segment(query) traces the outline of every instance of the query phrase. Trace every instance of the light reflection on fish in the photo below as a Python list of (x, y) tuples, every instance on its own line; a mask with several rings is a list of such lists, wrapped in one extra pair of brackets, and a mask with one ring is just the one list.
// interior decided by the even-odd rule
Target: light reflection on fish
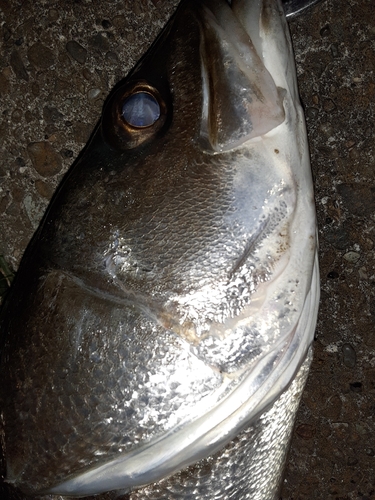
[(4, 342), (1, 361), (2, 403), (8, 481), (24, 493), (84, 496), (114, 490), (129, 492), (129, 498), (273, 499), (279, 486), (294, 417), (307, 374), (319, 296), (314, 203), (304, 119), (299, 102), (293, 56), (284, 15), (278, 1), (185, 1), (146, 56), (107, 100), (101, 122), (87, 148), (64, 179), (26, 253), (0, 321)]

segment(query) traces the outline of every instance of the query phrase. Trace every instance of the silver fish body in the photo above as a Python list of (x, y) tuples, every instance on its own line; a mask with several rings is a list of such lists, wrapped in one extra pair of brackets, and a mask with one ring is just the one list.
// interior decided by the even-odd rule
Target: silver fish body
[(127, 78), (117, 86), (104, 107), (103, 118), (86, 149), (65, 177), (26, 253), (0, 320), (3, 340), (0, 374), (7, 480), (27, 495), (85, 496), (115, 490), (129, 493), (129, 498), (270, 499), (277, 493), (294, 418), (309, 366), (319, 296), (314, 201), (305, 126), (298, 95), (292, 49), (281, 3), (270, 1), (185, 0), (150, 50)]

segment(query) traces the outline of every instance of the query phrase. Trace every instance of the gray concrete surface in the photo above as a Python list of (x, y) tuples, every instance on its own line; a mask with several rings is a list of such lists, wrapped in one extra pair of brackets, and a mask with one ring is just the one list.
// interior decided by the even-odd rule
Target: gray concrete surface
[[(322, 299), (315, 344), (315, 356), (295, 429), (281, 499), (375, 499), (375, 157), (374, 96), (375, 92), (375, 0), (324, 0), (303, 16), (290, 22), (296, 56), (301, 96), (306, 112), (316, 190), (316, 199), (319, 224)], [(2, 47), (0, 54), (0, 252), (15, 270), (58, 182), (86, 142), (101, 113), (101, 107), (112, 86), (123, 77), (148, 47), (179, 1), (84, 0), (62, 1), (0, 0), (0, 36)]]

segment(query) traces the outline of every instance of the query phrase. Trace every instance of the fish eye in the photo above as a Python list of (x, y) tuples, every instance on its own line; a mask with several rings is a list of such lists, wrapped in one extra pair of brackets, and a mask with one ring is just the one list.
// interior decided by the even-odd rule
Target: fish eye
[(135, 148), (154, 139), (165, 127), (171, 121), (166, 119), (171, 115), (171, 106), (167, 106), (166, 102), (169, 98), (164, 99), (159, 91), (145, 80), (140, 80), (126, 83), (115, 92), (104, 107), (101, 125), (102, 136), (107, 143), (115, 149), (124, 151)]
[(122, 106), (122, 115), (125, 121), (131, 126), (138, 128), (142, 128), (152, 126), (160, 117), (160, 106), (156, 98), (149, 93), (141, 91), (127, 97)]

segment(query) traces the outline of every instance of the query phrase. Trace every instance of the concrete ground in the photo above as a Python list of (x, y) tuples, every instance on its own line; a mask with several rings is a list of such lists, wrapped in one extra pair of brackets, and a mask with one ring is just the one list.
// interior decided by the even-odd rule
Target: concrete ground
[[(322, 298), (316, 338), (314, 360), (298, 416), (281, 496), (282, 500), (303, 499), (373, 499), (375, 495), (375, 154), (375, 7), (374, 0), (323, 0), (303, 16), (290, 22), (295, 50), (301, 97), (305, 107), (315, 185), (319, 228)], [(15, 270), (56, 186), (87, 140), (101, 113), (101, 106), (113, 85), (123, 77), (145, 51), (177, 5), (177, 1), (86, 0), (64, 1), (0, 0), (0, 34), (2, 45), (0, 56), (0, 256)]]

